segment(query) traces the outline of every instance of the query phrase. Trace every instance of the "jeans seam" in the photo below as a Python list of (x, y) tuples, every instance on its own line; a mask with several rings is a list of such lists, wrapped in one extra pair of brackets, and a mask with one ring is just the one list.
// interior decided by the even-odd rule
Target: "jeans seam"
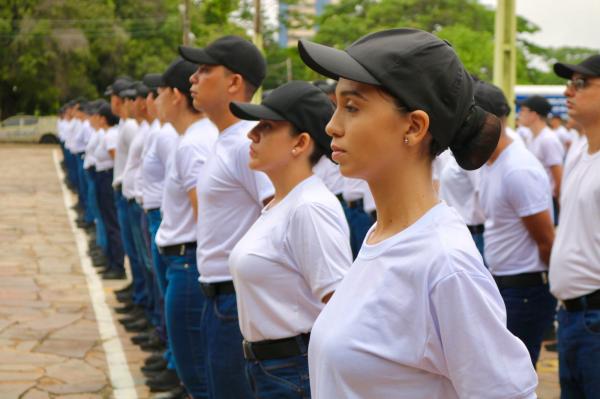
[[(257, 360), (256, 364), (264, 375), (275, 381), (287, 386), (291, 389), (295, 390), (298, 394), (303, 394), (304, 390), (301, 386), (293, 383), (283, 378), (277, 376), (273, 374), (265, 368), (262, 362), (258, 361)], [(268, 370), (279, 370), (287, 368), (293, 368), (295, 373), (298, 375), (300, 375), (296, 364), (294, 363), (289, 365), (289, 367), (282, 367)]]

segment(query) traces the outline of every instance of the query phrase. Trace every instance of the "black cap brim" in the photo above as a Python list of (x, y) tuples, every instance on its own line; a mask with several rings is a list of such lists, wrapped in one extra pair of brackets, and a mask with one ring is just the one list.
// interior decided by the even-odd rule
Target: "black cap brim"
[(188, 46), (179, 46), (179, 53), (183, 59), (196, 64), (203, 65), (216, 65), (220, 63), (209, 55), (204, 49), (200, 48), (196, 48)]
[(571, 79), (574, 73), (579, 73), (583, 75), (592, 76), (596, 76), (597, 74), (590, 70), (580, 65), (576, 65), (561, 63), (556, 63), (553, 67), (555, 74), (565, 79)]
[(152, 89), (160, 87), (164, 87), (167, 85), (166, 84), (163, 78), (162, 74), (158, 74), (154, 73), (152, 74), (148, 74), (144, 76), (143, 81), (144, 85)]
[(346, 52), (319, 44), (305, 40), (298, 41), (298, 48), (300, 56), (303, 61), (308, 67), (325, 76), (337, 80), (341, 77), (358, 82), (380, 86), (382, 85), (358, 62)]
[(243, 120), (269, 120), (282, 121), (286, 120), (285, 118), (273, 110), (263, 105), (253, 104), (249, 103), (231, 102), (229, 106), (232, 113), (237, 117)]

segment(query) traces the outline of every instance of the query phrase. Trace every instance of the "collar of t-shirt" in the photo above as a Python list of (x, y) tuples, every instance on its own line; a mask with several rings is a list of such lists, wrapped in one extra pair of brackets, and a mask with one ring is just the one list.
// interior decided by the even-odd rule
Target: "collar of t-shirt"
[(365, 237), (365, 239), (358, 256), (359, 258), (372, 259), (384, 254), (390, 248), (403, 240), (407, 237), (410, 238), (415, 234), (428, 226), (437, 219), (440, 215), (444, 215), (448, 207), (444, 202), (439, 202), (412, 224), (398, 233), (375, 244), (368, 244), (366, 241), (378, 224), (376, 223), (370, 228)]

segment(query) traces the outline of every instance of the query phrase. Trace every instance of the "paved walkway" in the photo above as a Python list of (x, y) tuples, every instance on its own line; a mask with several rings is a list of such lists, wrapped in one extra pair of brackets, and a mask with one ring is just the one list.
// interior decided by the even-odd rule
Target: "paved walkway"
[[(139, 369), (146, 355), (130, 343), (128, 334), (120, 327), (112, 310), (115, 303), (112, 291), (123, 286), (125, 282), (102, 282), (96, 275), (87, 258), (80, 258), (78, 247), (84, 254), (86, 241), (81, 231), (72, 228), (53, 158), (54, 146), (0, 145), (0, 399), (24, 398), (29, 399), (64, 398), (74, 399), (117, 398), (132, 399), (150, 397)], [(544, 352), (539, 367), (541, 384), (539, 391), (541, 399), (554, 399), (559, 397), (556, 379), (556, 356)], [(68, 193), (67, 202), (75, 199)]]

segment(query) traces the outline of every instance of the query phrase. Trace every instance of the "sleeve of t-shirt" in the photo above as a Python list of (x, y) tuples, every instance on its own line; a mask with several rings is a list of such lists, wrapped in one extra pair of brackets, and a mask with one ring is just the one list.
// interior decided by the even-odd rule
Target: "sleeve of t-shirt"
[(349, 242), (349, 230), (340, 205), (340, 213), (322, 204), (314, 203), (306, 203), (297, 208), (290, 217), (285, 243), (289, 250), (292, 258), (316, 297), (320, 299), (334, 290), (342, 279), (352, 263), (352, 257)]
[(117, 130), (112, 129), (108, 129), (105, 134), (105, 138), (106, 146), (107, 150), (116, 150), (118, 139), (118, 135)]
[(541, 143), (542, 147), (542, 151), (544, 162), (544, 166), (549, 167), (558, 165), (562, 165), (564, 157), (564, 147), (560, 141), (557, 137), (548, 137)]
[(434, 285), (430, 293), (431, 309), (436, 332), (430, 339), (436, 341), (430, 347), (441, 347), (441, 352), (426, 352), (425, 357), (433, 357), (433, 364), (445, 365), (445, 369), (438, 370), (449, 378), (460, 398), (519, 399), (534, 397), (537, 384), (537, 377), (525, 345), (506, 328), (505, 306), (495, 285), (490, 277), (459, 271), (446, 277)]
[(235, 175), (238, 176), (240, 182), (254, 200), (262, 207), (265, 200), (274, 195), (274, 188), (269, 178), (262, 172), (252, 170), (249, 166), (249, 149), (250, 141), (240, 143), (237, 149), (236, 164), (236, 171)]
[(190, 190), (196, 186), (198, 176), (206, 160), (206, 154), (202, 152), (199, 146), (189, 145), (185, 145), (178, 148), (175, 160), (178, 176), (180, 177), (183, 187), (186, 192)]
[(505, 178), (506, 196), (507, 200), (518, 216), (522, 218), (536, 214), (549, 209), (551, 191), (549, 182), (546, 174), (542, 171), (537, 171), (529, 169), (520, 169), (507, 174)]

